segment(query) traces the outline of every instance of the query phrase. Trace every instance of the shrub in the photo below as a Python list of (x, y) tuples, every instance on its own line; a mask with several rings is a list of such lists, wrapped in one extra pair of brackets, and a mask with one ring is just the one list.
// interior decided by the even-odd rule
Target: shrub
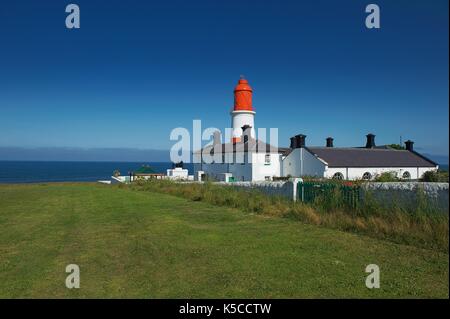
[(439, 171), (428, 171), (424, 173), (421, 177), (421, 181), (426, 182), (448, 182), (449, 180), (449, 176), (447, 171), (443, 171), (437, 170)]
[(438, 173), (437, 171), (427, 171), (422, 175), (421, 180), (425, 182), (438, 182), (439, 178)]
[(279, 176), (273, 176), (272, 180), (275, 181), (288, 181), (290, 177), (290, 176), (281, 177)]
[(393, 149), (400, 150), (405, 150), (405, 147), (400, 145), (401, 144), (389, 144), (388, 147)]
[(397, 176), (396, 172), (392, 172), (392, 171), (390, 172), (386, 172), (376, 175), (374, 179), (375, 182), (395, 182), (400, 181), (400, 180)]

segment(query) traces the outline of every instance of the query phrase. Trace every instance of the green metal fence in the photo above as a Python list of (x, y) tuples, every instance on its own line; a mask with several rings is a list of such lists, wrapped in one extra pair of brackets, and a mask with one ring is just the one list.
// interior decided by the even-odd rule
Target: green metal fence
[(361, 200), (361, 190), (359, 186), (352, 186), (344, 185), (336, 183), (316, 182), (299, 182), (298, 187), (298, 199), (303, 202), (308, 203), (313, 203), (317, 200), (327, 201), (328, 200), (333, 200), (338, 201), (337, 205), (338, 204), (349, 207), (356, 208)]

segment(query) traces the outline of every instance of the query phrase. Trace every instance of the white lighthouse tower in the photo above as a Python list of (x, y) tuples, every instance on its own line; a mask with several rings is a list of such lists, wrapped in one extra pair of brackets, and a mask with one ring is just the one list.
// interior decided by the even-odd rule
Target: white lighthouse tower
[(242, 127), (247, 126), (251, 127), (250, 137), (255, 138), (254, 117), (256, 113), (253, 109), (252, 104), (252, 89), (248, 83), (248, 81), (243, 78), (241, 78), (238, 83), (234, 90), (234, 107), (231, 112), (232, 122), (232, 143), (240, 142), (243, 134)]

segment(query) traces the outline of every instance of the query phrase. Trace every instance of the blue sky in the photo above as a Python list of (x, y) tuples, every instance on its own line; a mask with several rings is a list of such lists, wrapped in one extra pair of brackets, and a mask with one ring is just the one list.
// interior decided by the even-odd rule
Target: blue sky
[[(398, 143), (400, 135), (416, 142), (416, 149), (429, 154), (448, 155), (449, 115), (448, 84), (448, 1), (368, 1), (350, 0), (330, 1), (113, 1), (73, 0), (81, 8), (81, 30), (65, 29), (65, 6), (71, 2), (18, 0), (1, 4), (0, 12), (0, 147), (52, 147), (169, 149), (173, 143), (169, 139), (170, 131), (176, 127), (192, 128), (192, 119), (201, 119), (204, 126), (223, 128), (230, 126), (229, 111), (233, 103), (233, 88), (242, 73), (253, 86), (257, 127), (279, 127), (279, 145), (288, 146), (290, 136), (300, 133), (306, 134), (308, 145), (324, 145), (326, 136), (334, 136), (336, 146), (357, 146), (365, 144), (365, 134), (371, 132), (377, 135), (377, 144)], [(365, 29), (365, 5), (375, 3), (381, 7), (381, 30)]]

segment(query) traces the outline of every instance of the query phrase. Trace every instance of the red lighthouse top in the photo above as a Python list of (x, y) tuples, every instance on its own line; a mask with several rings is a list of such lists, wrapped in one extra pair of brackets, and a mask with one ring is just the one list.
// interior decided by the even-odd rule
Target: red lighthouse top
[(238, 83), (234, 90), (234, 110), (237, 111), (253, 111), (252, 102), (252, 89), (248, 83), (247, 79), (241, 78)]

